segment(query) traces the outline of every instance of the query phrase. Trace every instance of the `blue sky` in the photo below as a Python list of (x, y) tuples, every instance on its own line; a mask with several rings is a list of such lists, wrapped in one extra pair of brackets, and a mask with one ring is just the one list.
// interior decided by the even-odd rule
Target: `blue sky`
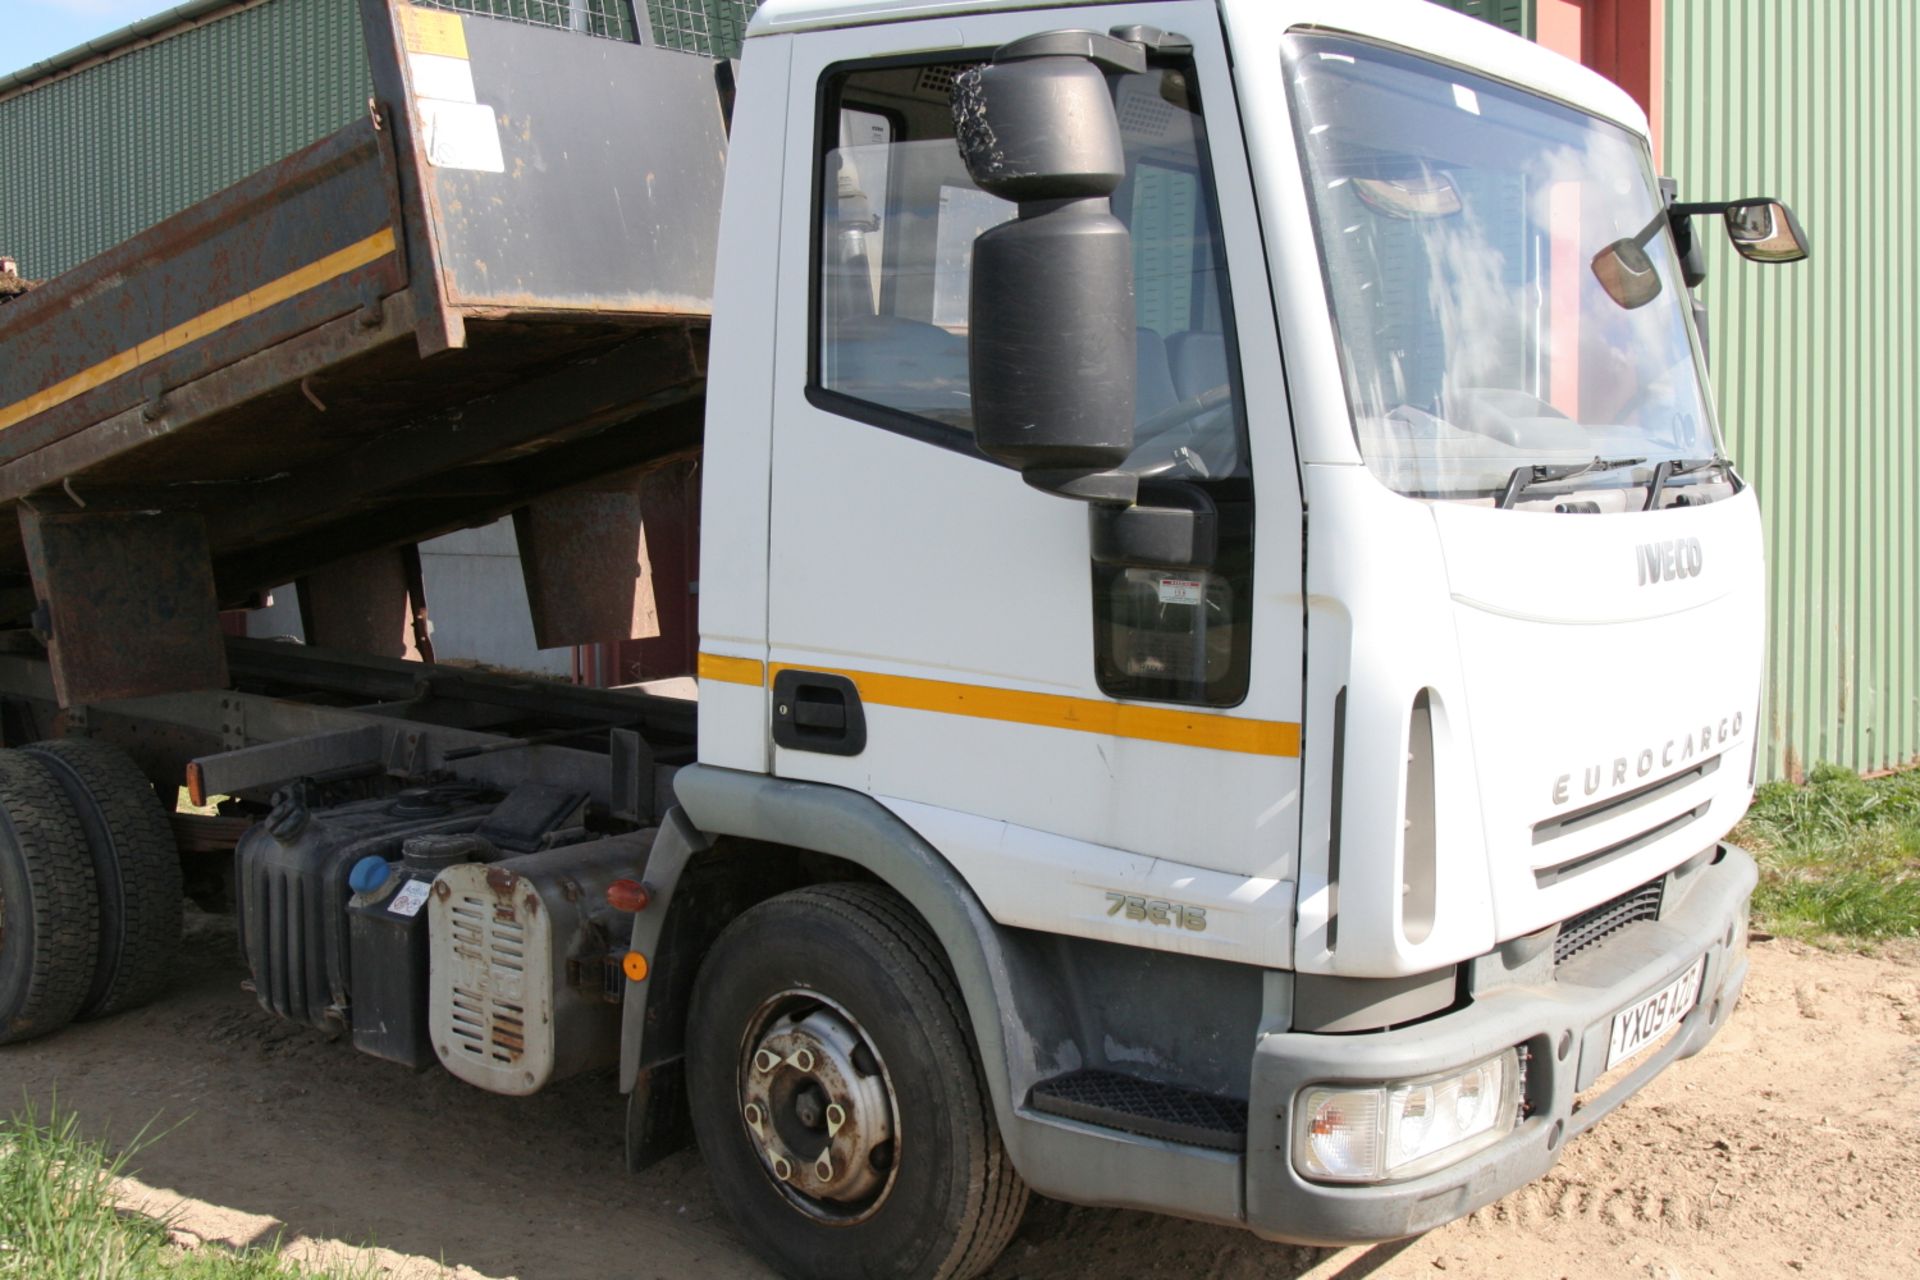
[(177, 7), (183, 0), (0, 0), (0, 75), (30, 65), (153, 14)]

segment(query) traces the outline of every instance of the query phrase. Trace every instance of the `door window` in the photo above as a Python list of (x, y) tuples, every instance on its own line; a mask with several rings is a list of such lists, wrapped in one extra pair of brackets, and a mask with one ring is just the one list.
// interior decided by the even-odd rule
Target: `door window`
[[(829, 74), (830, 123), (821, 153), (816, 389), (844, 399), (843, 410), (877, 409), (951, 429), (963, 440), (972, 430), (966, 339), (972, 244), (980, 233), (1014, 216), (1015, 206), (974, 187), (955, 143), (949, 93), (962, 64), (869, 67)], [(1143, 74), (1116, 76), (1115, 89), (1129, 169), (1113, 208), (1132, 230), (1136, 297), (1137, 441), (1142, 454), (1128, 465), (1195, 478), (1218, 478), (1241, 471), (1240, 414), (1224, 301), (1224, 264), (1204, 161), (1204, 134), (1188, 71), (1156, 67)]]
[[(1225, 264), (1195, 77), (1189, 66), (1157, 66), (1112, 78), (1127, 166), (1112, 209), (1130, 227), (1133, 249), (1136, 378), (1135, 447), (1124, 468), (1141, 476), (1144, 496), (1166, 486), (1199, 487), (1220, 516), (1221, 552), (1214, 569), (1175, 573), (1093, 566), (1095, 669), (1101, 689), (1116, 696), (1225, 705), (1244, 698), (1248, 673), (1252, 500)], [(965, 452), (973, 452), (967, 340), (972, 244), (981, 233), (1015, 216), (1015, 206), (975, 187), (956, 146), (950, 95), (963, 63), (860, 66), (828, 72), (819, 156), (815, 355), (809, 394), (823, 408)]]

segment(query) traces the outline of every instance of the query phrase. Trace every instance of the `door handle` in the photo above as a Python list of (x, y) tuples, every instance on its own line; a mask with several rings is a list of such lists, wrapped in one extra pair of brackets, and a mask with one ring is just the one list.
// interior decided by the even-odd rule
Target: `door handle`
[(790, 749), (845, 756), (861, 754), (866, 744), (866, 724), (857, 686), (847, 677), (788, 668), (777, 673), (773, 684), (772, 735), (776, 744)]

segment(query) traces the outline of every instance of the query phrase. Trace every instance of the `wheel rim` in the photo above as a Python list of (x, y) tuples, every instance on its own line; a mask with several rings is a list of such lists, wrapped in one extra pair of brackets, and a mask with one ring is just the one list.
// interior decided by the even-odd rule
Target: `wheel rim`
[(768, 1178), (795, 1210), (828, 1225), (853, 1225), (875, 1214), (890, 1191), (898, 1165), (898, 1106), (887, 1068), (862, 1027), (843, 1007), (811, 991), (791, 990), (766, 1000), (748, 1023), (738, 1073), (739, 1112), (748, 1137)]

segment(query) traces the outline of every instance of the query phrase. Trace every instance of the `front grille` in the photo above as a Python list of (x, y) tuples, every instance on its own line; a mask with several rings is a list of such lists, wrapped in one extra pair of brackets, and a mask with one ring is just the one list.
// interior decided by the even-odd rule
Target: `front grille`
[(1715, 756), (1677, 774), (1666, 777), (1598, 803), (1541, 821), (1532, 827), (1532, 843), (1538, 845), (1575, 833), (1628, 812), (1651, 805), (1713, 775), (1720, 765), (1720, 756)]
[(1663, 876), (1569, 919), (1563, 923), (1555, 943), (1554, 960), (1556, 967), (1609, 936), (1638, 921), (1658, 919), (1666, 883)]
[[(1625, 814), (1659, 804), (1712, 775), (1719, 767), (1720, 757), (1711, 758), (1692, 768), (1617, 797), (1534, 825), (1531, 839), (1536, 848)], [(1618, 860), (1668, 838), (1707, 815), (1711, 801), (1703, 801), (1688, 810), (1669, 816), (1641, 831), (1606, 846), (1534, 867), (1536, 886), (1543, 888)]]

